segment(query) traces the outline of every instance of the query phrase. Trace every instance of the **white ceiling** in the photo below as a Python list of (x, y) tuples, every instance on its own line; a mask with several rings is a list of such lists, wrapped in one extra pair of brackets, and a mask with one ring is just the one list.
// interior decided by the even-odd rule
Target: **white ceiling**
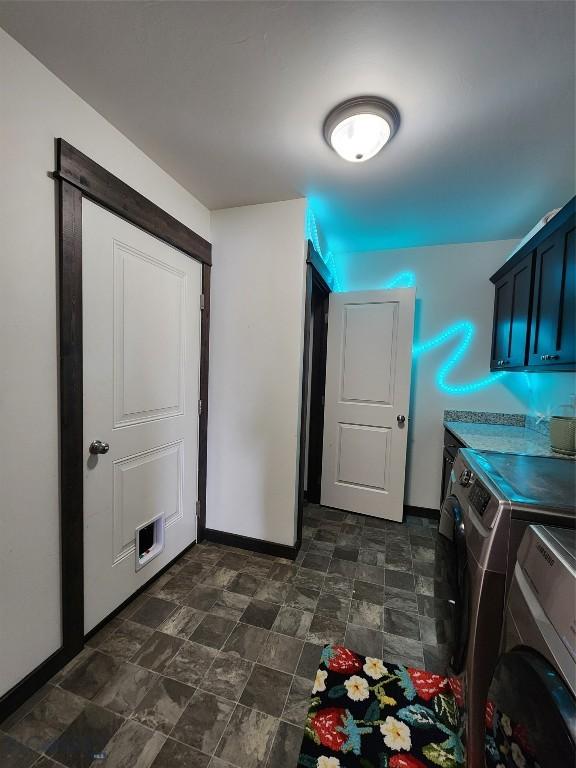
[[(562, 204), (574, 194), (575, 135), (574, 6), (571, 2), (480, 2), (410, 2), (50, 2), (0, 2), (0, 24), (56, 74), (211, 209), (311, 195), (334, 249), (357, 250), (520, 237), (550, 208)], [(365, 164), (345, 164), (324, 144), (321, 133), (323, 117), (336, 103), (352, 95), (378, 93), (396, 103), (403, 119), (398, 134), (376, 159)]]

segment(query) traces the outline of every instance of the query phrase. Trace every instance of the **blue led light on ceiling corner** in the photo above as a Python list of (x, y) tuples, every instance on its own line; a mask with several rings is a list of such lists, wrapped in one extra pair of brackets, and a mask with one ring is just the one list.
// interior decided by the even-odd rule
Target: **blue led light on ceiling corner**
[(333, 254), (329, 249), (324, 253), (320, 243), (317, 225), (316, 218), (309, 203), (306, 210), (305, 231), (305, 237), (312, 242), (314, 248), (320, 256), (325, 264), (332, 278), (332, 287), (337, 292), (341, 292), (343, 289), (338, 276), (335, 260)]
[(394, 276), (382, 286), (382, 289), (387, 290), (395, 288), (404, 288), (415, 287), (416, 283), (416, 277), (414, 273), (410, 271), (403, 271)]

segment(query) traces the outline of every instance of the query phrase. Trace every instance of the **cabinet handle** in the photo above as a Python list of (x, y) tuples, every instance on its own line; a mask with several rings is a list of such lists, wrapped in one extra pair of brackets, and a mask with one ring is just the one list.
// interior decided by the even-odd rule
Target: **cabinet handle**
[(546, 355), (541, 355), (541, 359), (542, 361), (555, 360), (559, 358), (559, 354), (544, 354)]

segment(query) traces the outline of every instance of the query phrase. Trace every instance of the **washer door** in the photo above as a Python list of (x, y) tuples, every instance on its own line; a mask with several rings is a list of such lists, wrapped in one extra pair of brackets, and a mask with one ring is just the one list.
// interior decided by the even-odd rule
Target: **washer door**
[(571, 693), (556, 670), (537, 652), (524, 646), (520, 646), (501, 656), (497, 664), (490, 688), (486, 713), (486, 767), (493, 768), (500, 766), (507, 768), (558, 768), (576, 765), (576, 703)]
[(452, 522), (451, 546), (448, 551), (448, 577), (451, 588), (452, 598), (450, 602), (452, 610), (452, 631), (453, 647), (450, 663), (451, 673), (457, 675), (461, 673), (465, 664), (469, 630), (469, 579), (466, 540), (464, 521), (459, 500), (456, 496), (451, 495), (446, 498), (442, 510), (442, 514), (445, 520), (449, 518)]

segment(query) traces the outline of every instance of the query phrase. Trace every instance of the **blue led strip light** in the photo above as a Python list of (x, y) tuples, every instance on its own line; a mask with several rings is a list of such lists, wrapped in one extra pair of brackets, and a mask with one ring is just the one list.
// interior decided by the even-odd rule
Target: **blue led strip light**
[(306, 212), (305, 235), (306, 239), (311, 241), (315, 249), (324, 262), (333, 279), (333, 287), (336, 292), (340, 292), (343, 290), (338, 275), (334, 257), (330, 249), (324, 254), (320, 244), (315, 216), (309, 204)]
[(505, 372), (499, 372), (477, 380), (464, 385), (450, 385), (446, 380), (449, 373), (457, 364), (467, 351), (473, 339), (475, 332), (474, 326), (470, 321), (464, 320), (452, 325), (430, 340), (418, 344), (413, 347), (413, 358), (421, 354), (442, 345), (454, 337), (460, 337), (459, 342), (453, 352), (437, 371), (436, 380), (438, 387), (449, 394), (467, 394), (489, 386), (505, 375)]

